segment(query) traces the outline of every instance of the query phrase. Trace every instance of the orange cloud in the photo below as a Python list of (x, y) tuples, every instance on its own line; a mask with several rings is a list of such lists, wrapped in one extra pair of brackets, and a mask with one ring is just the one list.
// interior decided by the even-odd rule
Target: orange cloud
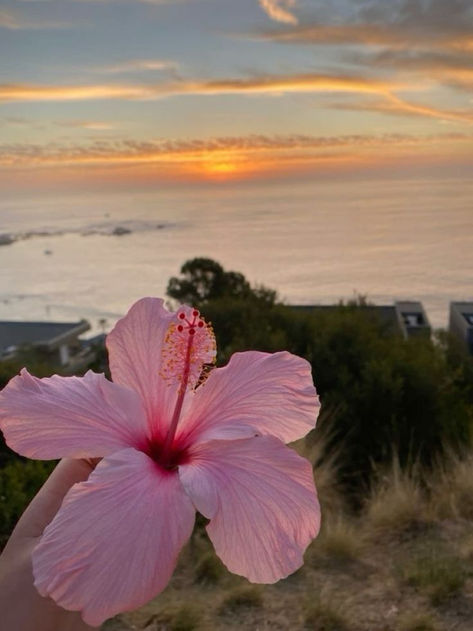
[(115, 129), (116, 125), (104, 121), (82, 120), (64, 120), (60, 121), (54, 121), (54, 125), (61, 127), (75, 128), (88, 130), (95, 131), (106, 131)]
[(326, 157), (332, 158), (338, 154), (378, 151), (379, 149), (430, 146), (434, 143), (471, 143), (473, 135), (451, 133), (426, 136), (401, 134), (328, 136), (289, 135), (281, 136), (254, 135), (242, 137), (224, 137), (207, 140), (173, 140), (105, 142), (59, 146), (55, 143), (50, 145), (21, 144), (0, 146), (0, 164), (4, 166), (29, 167), (77, 165), (112, 165), (127, 164), (132, 165), (165, 163), (169, 165), (193, 165), (210, 171), (231, 172), (239, 170), (239, 164), (256, 164), (260, 161), (278, 163), (283, 155), (287, 159), (304, 161)]
[(341, 52), (342, 63), (357, 64), (363, 74), (374, 66), (386, 76), (392, 76), (392, 70), (396, 71), (397, 75), (412, 85), (420, 78), (433, 80), (440, 85), (467, 91), (473, 90), (473, 17), (470, 0), (456, 0), (452, 3), (441, 0), (409, 0), (409, 2), (391, 3), (374, 2), (367, 6), (361, 5), (355, 9), (350, 19), (343, 15), (329, 23), (318, 21), (300, 23), (261, 32), (256, 37), (266, 40), (288, 44), (336, 45)]
[(395, 85), (378, 80), (344, 75), (335, 76), (311, 73), (309, 74), (279, 75), (271, 75), (252, 78), (193, 81), (185, 81), (154, 84), (105, 84), (83, 85), (0, 84), (0, 102), (76, 101), (105, 99), (142, 100), (184, 95), (256, 94), (279, 94), (309, 92), (325, 92), (330, 91), (372, 93), (384, 93)]
[(463, 49), (453, 50), (432, 50), (394, 49), (390, 48), (375, 52), (354, 52), (346, 53), (342, 58), (349, 63), (356, 63), (359, 67), (381, 70), (385, 72), (391, 70), (395, 72), (397, 76), (402, 76), (405, 82), (414, 85), (417, 80), (425, 81), (426, 77), (440, 85), (448, 86), (467, 91), (473, 91), (473, 56), (471, 52)]
[(473, 124), (473, 108), (466, 110), (445, 110), (418, 104), (408, 102), (391, 93), (385, 95), (385, 98), (372, 101), (360, 102), (331, 103), (330, 108), (335, 109), (357, 111), (375, 112), (388, 115), (416, 117), (424, 117), (436, 119), (442, 121), (448, 121)]
[(261, 36), (275, 41), (304, 43), (350, 45), (359, 44), (392, 48), (405, 48), (409, 50), (432, 48), (459, 47), (471, 47), (472, 43), (473, 14), (471, 0), (403, 0), (388, 2), (381, 0), (372, 0), (368, 2), (356, 2), (348, 3), (342, 8), (334, 2), (330, 12), (324, 12), (321, 6), (315, 6), (310, 12), (306, 11), (304, 22), (287, 26), (279, 29), (263, 32)]
[(263, 39), (286, 43), (325, 44), (335, 44), (348, 45), (352, 44), (385, 45), (404, 47), (410, 40), (409, 35), (405, 32), (394, 30), (385, 25), (365, 24), (302, 24), (293, 28), (265, 31), (256, 36)]
[[(190, 95), (208, 96), (217, 95), (281, 95), (293, 93), (309, 93), (334, 92), (375, 95), (381, 96), (385, 102), (375, 108), (380, 112), (423, 116), (443, 120), (472, 123), (472, 111), (444, 110), (425, 105), (411, 103), (397, 96), (394, 91), (402, 89), (419, 89), (420, 84), (385, 81), (357, 76), (309, 73), (289, 75), (270, 75), (251, 78), (192, 81), (163, 82), (156, 84), (108, 84), (55, 86), (22, 84), (0, 84), (0, 103), (13, 102), (72, 101), (113, 99), (130, 100), (145, 100)], [(451, 81), (462, 79), (469, 82), (472, 73), (465, 69), (463, 76), (452, 74)], [(364, 109), (356, 106), (351, 109)]]
[(296, 5), (296, 0), (258, 0), (261, 7), (270, 18), (278, 22), (295, 25), (299, 22), (297, 18), (291, 11)]
[(389, 100), (391, 104), (391, 110), (395, 113), (407, 114), (433, 118), (443, 120), (462, 122), (473, 123), (473, 110), (466, 111), (442, 110), (427, 106), (410, 103), (392, 94), (389, 95)]
[(153, 90), (144, 86), (97, 85), (73, 86), (61, 86), (22, 84), (2, 84), (0, 87), (0, 102), (31, 102), (54, 101), (74, 101), (104, 99), (140, 99), (149, 98), (154, 95)]
[(353, 45), (384, 46), (396, 49), (426, 48), (427, 47), (460, 49), (464, 47), (470, 50), (473, 45), (473, 36), (467, 32), (452, 33), (447, 30), (443, 32), (425, 30), (421, 32), (414, 29), (407, 29), (401, 25), (360, 23), (356, 24), (317, 24), (303, 24), (283, 29), (265, 31), (257, 35), (258, 38), (285, 43), (326, 44)]
[(0, 146), (0, 184), (6, 190), (39, 190), (77, 187), (81, 190), (111, 187), (115, 189), (183, 183), (221, 182), (239, 180), (318, 177), (318, 175), (338, 177), (358, 173), (366, 175), (376, 172), (389, 174), (395, 170), (409, 174), (414, 170), (440, 168), (443, 175), (448, 169), (460, 172), (470, 164), (473, 135), (449, 133), (426, 136), (393, 134), (387, 135), (355, 135), (339, 137), (320, 137), (299, 135), (281, 136), (256, 136), (217, 138), (210, 140), (136, 142), (97, 142), (87, 145), (44, 146), (24, 144)]

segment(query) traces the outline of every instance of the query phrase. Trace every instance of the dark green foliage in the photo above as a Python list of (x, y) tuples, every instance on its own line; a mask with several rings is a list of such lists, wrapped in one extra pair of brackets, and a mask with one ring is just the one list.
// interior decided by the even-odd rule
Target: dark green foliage
[(0, 550), (4, 545), (11, 531), (27, 505), (42, 485), (54, 467), (56, 462), (26, 461), (18, 459), (10, 462), (0, 469)]
[(111, 375), (109, 367), (108, 358), (108, 352), (104, 344), (97, 344), (92, 346), (94, 356), (94, 360), (88, 365), (87, 370), (91, 370), (97, 373), (103, 373), (107, 379), (111, 380)]
[(59, 366), (53, 365), (45, 360), (45, 359), (36, 349), (25, 347), (16, 355), (14, 359), (0, 361), (0, 391), (8, 382), (8, 381), (20, 372), (22, 368), (27, 368), (30, 373), (40, 377), (50, 376), (60, 370)]
[(311, 356), (314, 377), (326, 409), (336, 409), (331, 429), (333, 444), (343, 441), (345, 457), (343, 467), (347, 479), (357, 484), (368, 478), (374, 464), (389, 462), (394, 448), (402, 466), (418, 461), (428, 465), (449, 446), (457, 448), (468, 443), (472, 424), (472, 408), (462, 391), (458, 388), (442, 349), (427, 339), (404, 340), (401, 336), (386, 335), (380, 323), (366, 317), (363, 307), (341, 307), (336, 310), (312, 315)]
[[(208, 259), (194, 259), (184, 264), (182, 271), (185, 277), (177, 286), (184, 290), (186, 300), (204, 304), (203, 315), (213, 324), (218, 344), (218, 360), (220, 364), (226, 363), (233, 352), (251, 349), (272, 352), (284, 349), (306, 358), (312, 365), (315, 382), (323, 404), (321, 423), (329, 423), (330, 447), (342, 450), (341, 473), (347, 486), (356, 490), (367, 485), (375, 466), (390, 462), (394, 451), (403, 467), (416, 461), (430, 466), (446, 449), (453, 447), (457, 451), (470, 442), (473, 419), (473, 362), (446, 337), (440, 344), (425, 338), (405, 340), (392, 325), (383, 321), (363, 298), (330, 309), (298, 310), (277, 303), (275, 294), (270, 291), (251, 288), (243, 277), (239, 277), (239, 291), (226, 287), (224, 280), (226, 273), (219, 264)], [(176, 283), (170, 282), (168, 293), (177, 299)]]

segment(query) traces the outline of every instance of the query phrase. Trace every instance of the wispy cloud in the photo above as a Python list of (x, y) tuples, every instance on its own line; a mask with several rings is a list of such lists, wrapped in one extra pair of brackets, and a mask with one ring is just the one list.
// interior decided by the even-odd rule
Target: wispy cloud
[(2, 28), (10, 30), (42, 30), (66, 28), (69, 28), (73, 25), (70, 23), (52, 20), (44, 20), (25, 16), (20, 12), (5, 8), (3, 9), (0, 8), (0, 29)]
[(473, 134), (455, 133), (446, 133), (431, 135), (391, 134), (371, 135), (359, 134), (340, 136), (280, 135), (273, 136), (255, 135), (240, 137), (221, 137), (212, 139), (139, 141), (127, 140), (108, 142), (102, 141), (89, 144), (61, 145), (54, 143), (45, 146), (36, 144), (8, 144), (0, 145), (0, 164), (7, 166), (25, 166), (91, 164), (136, 164), (162, 162), (177, 163), (186, 162), (200, 163), (215, 159), (234, 159), (243, 158), (256, 160), (258, 155), (277, 164), (281, 153), (309, 160), (323, 156), (334, 157), (333, 151), (348, 150), (357, 153), (364, 150), (376, 151), (381, 147), (402, 147), (429, 146), (440, 143), (472, 143)]
[(373, 24), (367, 23), (345, 24), (324, 24), (318, 23), (310, 24), (306, 23), (284, 29), (270, 30), (265, 31), (257, 36), (263, 39), (287, 43), (324, 44), (382, 46), (405, 49), (412, 48), (432, 47), (443, 48), (468, 48), (472, 43), (472, 32), (462, 27), (455, 34), (451, 30), (439, 31), (426, 30), (413, 27), (408, 29), (398, 24)]
[(106, 74), (122, 74), (147, 71), (162, 71), (174, 73), (178, 70), (179, 65), (176, 61), (157, 59), (134, 59), (102, 66), (98, 66), (92, 69), (94, 72)]
[[(306, 18), (297, 24), (288, 24), (259, 33), (263, 39), (289, 44), (313, 45), (322, 47), (328, 45), (337, 46), (332, 61), (345, 68), (350, 67), (360, 76), (373, 76), (373, 71), (387, 83), (403, 82), (411, 88), (418, 84), (430, 83), (430, 87), (445, 87), (467, 92), (473, 91), (473, 5), (471, 0), (394, 0), (388, 3), (377, 0), (350, 4), (351, 13), (324, 15), (322, 19)], [(459, 121), (471, 121), (471, 112), (451, 109), (445, 112), (427, 103), (419, 106), (398, 97), (394, 88), (388, 90), (386, 96), (376, 107), (377, 111), (400, 115), (415, 115)]]
[[(58, 85), (6, 84), (0, 85), (0, 103), (19, 102), (38, 102), (53, 101), (57, 102), (95, 100), (149, 100), (182, 96), (245, 95), (276, 95), (309, 93), (351, 93), (361, 95), (378, 95), (383, 102), (375, 108), (379, 111), (391, 114), (412, 115), (462, 122), (472, 123), (473, 112), (466, 110), (442, 109), (409, 101), (396, 95), (396, 91), (412, 89), (418, 90), (420, 86), (419, 80), (413, 84), (367, 78), (362, 76), (311, 74), (271, 75), (247, 78), (235, 78), (212, 80), (173, 81), (154, 84), (123, 84)], [(354, 105), (353, 109), (362, 109)]]
[(282, 41), (299, 41), (309, 43), (339, 43), (352, 44), (360, 43), (378, 45), (403, 45), (412, 44), (416, 47), (438, 43), (459, 44), (472, 41), (473, 7), (470, 0), (395, 0), (388, 2), (374, 0), (370, 2), (352, 3), (352, 14), (337, 14), (335, 9), (331, 14), (331, 19), (309, 18), (308, 14), (303, 22), (286, 28), (262, 33), (266, 37)]
[(0, 84), (0, 103), (11, 102), (72, 101), (106, 99), (121, 99), (125, 100), (162, 98), (181, 95), (222, 95), (226, 94), (273, 95), (292, 93), (333, 92), (383, 93), (396, 86), (390, 83), (368, 78), (345, 75), (330, 75), (313, 73), (288, 75), (269, 75), (247, 78), (235, 78), (212, 80), (196, 80), (169, 82), (163, 82), (156, 84), (111, 84), (65, 85), (9, 84)]
[(330, 107), (334, 109), (371, 112), (397, 116), (432, 118), (440, 121), (473, 124), (473, 108), (460, 110), (456, 110), (442, 109), (414, 103), (408, 102), (400, 98), (393, 94), (388, 94), (385, 98), (358, 102), (331, 103)]
[(59, 120), (53, 121), (54, 125), (62, 127), (89, 130), (90, 131), (105, 131), (112, 130), (116, 129), (116, 125), (104, 121), (82, 120)]
[(59, 86), (24, 84), (2, 84), (0, 87), (0, 102), (15, 102), (76, 101), (106, 99), (141, 99), (156, 97), (156, 90), (151, 86), (115, 85), (77, 85)]
[(296, 5), (296, 0), (259, 0), (259, 4), (265, 13), (273, 20), (281, 23), (297, 25), (298, 24), (298, 20), (293, 11)]
[(381, 51), (368, 53), (353, 53), (345, 55), (345, 60), (363, 67), (373, 69), (393, 70), (398, 76), (411, 77), (412, 82), (418, 79), (423, 79), (427, 76), (431, 80), (443, 85), (469, 92), (473, 91), (473, 47), (472, 50), (414, 50), (408, 49), (398, 50), (386, 49)]
[(43, 121), (40, 125), (34, 118), (27, 118), (15, 116), (9, 116), (0, 119), (1, 123), (9, 126), (20, 127), (28, 127), (44, 129), (51, 126), (76, 129), (82, 129), (92, 131), (107, 131), (116, 129), (117, 125), (105, 121), (78, 119), (73, 119), (55, 120), (48, 122)]

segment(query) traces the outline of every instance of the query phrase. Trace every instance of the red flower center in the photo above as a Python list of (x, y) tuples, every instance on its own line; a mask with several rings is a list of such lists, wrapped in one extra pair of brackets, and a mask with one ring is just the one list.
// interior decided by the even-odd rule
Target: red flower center
[(189, 460), (189, 450), (188, 445), (183, 444), (179, 441), (175, 440), (167, 447), (164, 440), (150, 440), (143, 451), (158, 464), (161, 468), (169, 471), (174, 470), (180, 465), (187, 463)]

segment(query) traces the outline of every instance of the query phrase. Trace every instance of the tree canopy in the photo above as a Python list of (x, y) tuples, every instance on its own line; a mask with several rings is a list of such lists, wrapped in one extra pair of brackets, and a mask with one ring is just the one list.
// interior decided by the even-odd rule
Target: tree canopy
[(209, 301), (225, 298), (254, 299), (261, 300), (265, 302), (274, 302), (277, 293), (264, 287), (252, 287), (241, 272), (227, 271), (217, 262), (209, 258), (198, 257), (187, 261), (181, 266), (180, 277), (170, 277), (166, 292), (169, 297), (181, 303), (191, 304), (195, 306), (206, 305)]

